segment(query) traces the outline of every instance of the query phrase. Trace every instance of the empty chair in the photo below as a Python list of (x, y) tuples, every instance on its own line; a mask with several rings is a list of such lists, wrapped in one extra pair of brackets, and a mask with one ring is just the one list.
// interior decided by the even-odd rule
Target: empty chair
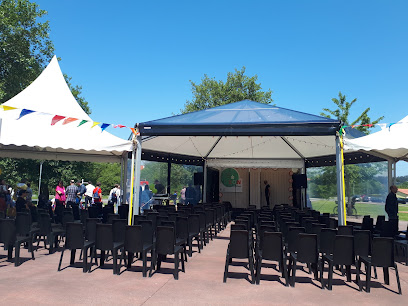
[(98, 210), (96, 206), (92, 206), (88, 207), (89, 218), (99, 218)]
[(344, 226), (338, 226), (337, 235), (353, 236), (353, 226), (351, 225), (348, 225)]
[(140, 220), (148, 220), (146, 215), (134, 215), (133, 218), (133, 225), (138, 225)]
[(284, 251), (283, 240), (282, 233), (278, 232), (270, 232), (265, 230), (260, 233), (260, 236), (263, 242), (257, 250), (256, 263), (256, 284), (259, 284), (260, 282), (262, 263), (263, 260), (277, 261), (281, 267), (282, 275), (285, 278), (286, 286), (288, 286), (288, 279), (286, 263), (286, 255)]
[(48, 241), (49, 245), (49, 251), (50, 255), (53, 252), (54, 246), (56, 247), (58, 243), (58, 237), (63, 235), (64, 237), (65, 233), (64, 229), (57, 227), (52, 227), (51, 222), (50, 216), (47, 214), (40, 213), (39, 215), (38, 222), (39, 227), (37, 248), (43, 236), (44, 246), (46, 249), (46, 241)]
[(199, 221), (199, 215), (195, 214), (193, 214), (188, 217), (188, 236), (189, 254), (190, 258), (192, 256), (192, 252), (193, 242), (194, 238), (197, 242), (197, 246), (199, 254), (200, 253), (203, 246), (201, 245)]
[(369, 217), (370, 216), (365, 216), (363, 219), (362, 225), (361, 229), (364, 230), (368, 230), (372, 232), (374, 229), (373, 222), (373, 218)]
[(15, 250), (15, 265), (16, 267), (20, 265), (20, 248), (21, 244), (26, 243), (28, 244), (28, 248), (31, 253), (32, 258), (34, 261), (34, 255), (32, 241), (32, 236), (22, 236), (17, 233), (16, 224), (14, 219), (0, 219), (0, 243), (4, 243), (4, 247), (8, 249), (8, 260), (12, 260), (12, 255), (13, 247)]
[(224, 274), (223, 282), (226, 282), (228, 275), (228, 271), (229, 265), (233, 258), (244, 259), (248, 259), (250, 274), (251, 272), (251, 283), (255, 284), (254, 268), (252, 242), (248, 239), (249, 235), (249, 231), (245, 230), (241, 230), (235, 231), (235, 230), (231, 232), (230, 237), (230, 241), (227, 249), (226, 260)]
[(298, 236), (297, 248), (296, 252), (290, 252), (289, 259), (289, 267), (288, 265), (289, 277), (292, 271), (291, 282), (291, 286), (295, 288), (295, 282), (297, 266), (297, 262), (301, 262), (310, 265), (314, 273), (314, 277), (317, 281), (318, 277), (318, 271), (319, 255), (317, 245), (317, 234), (311, 234), (299, 233)]
[(100, 267), (104, 266), (105, 256), (105, 251), (111, 251), (113, 256), (113, 274), (118, 274), (119, 270), (118, 269), (117, 257), (119, 248), (123, 251), (124, 243), (118, 242), (120, 243), (115, 243), (113, 239), (113, 230), (111, 224), (104, 224), (98, 223), (96, 226), (96, 238), (94, 250), (92, 254), (91, 261), (91, 265), (94, 258), (96, 259), (96, 251), (99, 250), (101, 251), (100, 262)]
[(71, 250), (70, 265), (73, 265), (75, 261), (75, 257), (76, 249), (80, 249), (84, 255), (83, 258), (83, 271), (84, 273), (88, 271), (88, 263), (87, 258), (88, 250), (94, 245), (95, 241), (89, 241), (85, 240), (83, 233), (83, 227), (81, 223), (68, 222), (66, 225), (66, 238), (64, 247), (62, 251), (58, 267), (58, 271), (60, 271), (64, 252), (66, 249)]
[[(358, 263), (356, 266), (361, 272), (361, 268), (359, 260), (358, 262), (359, 257), (369, 257), (371, 254), (371, 231), (367, 230), (355, 230), (354, 233), (354, 254), (356, 258), (356, 263)], [(375, 267), (373, 267), (374, 269), (375, 276), (377, 279), (377, 275)]]
[[(355, 263), (354, 254), (354, 241), (353, 236), (337, 235), (334, 242), (334, 250), (332, 255), (326, 254), (322, 256), (321, 270), (322, 286), (323, 288), (323, 277), (324, 263), (327, 262), (329, 266), (328, 287), (329, 290), (332, 290), (333, 269), (334, 265), (345, 265), (346, 269), (347, 281), (351, 283), (351, 265)], [(359, 279), (359, 269), (356, 269), (357, 279)]]
[(120, 219), (128, 219), (129, 209), (129, 205), (127, 204), (123, 204), (119, 206), (118, 207), (118, 213), (120, 217)]
[(286, 241), (287, 248), (286, 249), (288, 253), (296, 253), (298, 249), (298, 245), (299, 241), (298, 237), (300, 233), (305, 233), (305, 228), (301, 227), (290, 227), (288, 231), (288, 235)]
[[(374, 237), (372, 241), (372, 253), (371, 257), (367, 256), (359, 256), (359, 266), (363, 262), (366, 266), (366, 292), (370, 292), (371, 270), (371, 266), (376, 267), (383, 267), (384, 275), (384, 280), (385, 284), (389, 285), (389, 269), (390, 267), (395, 269), (396, 276), (398, 288), (398, 293), (402, 294), (399, 277), (397, 266), (395, 262), (394, 253), (394, 239), (387, 237)], [(360, 289), (362, 289), (362, 285), (359, 281)]]
[(156, 245), (155, 262), (157, 262), (157, 270), (159, 270), (161, 266), (161, 259), (166, 255), (174, 255), (174, 270), (173, 275), (176, 280), (178, 279), (179, 269), (179, 260), (181, 260), (182, 266), (182, 272), (186, 271), (185, 270), (184, 265), (183, 250), (183, 246), (176, 245), (175, 236), (175, 229), (172, 227), (162, 226), (158, 226), (156, 230)]
[(89, 213), (88, 210), (84, 209), (81, 209), (80, 212), (80, 222), (84, 225), (82, 226), (86, 227), (86, 219), (90, 218), (89, 217)]
[(144, 242), (143, 236), (142, 225), (137, 225), (135, 226), (126, 226), (125, 231), (124, 247), (124, 251), (122, 254), (122, 258), (119, 265), (118, 269), (120, 270), (121, 261), (125, 259), (125, 253), (128, 252), (127, 269), (130, 269), (133, 261), (133, 255), (136, 253), (141, 253), (143, 263), (142, 274), (145, 278), (147, 274), (147, 253), (151, 251), (151, 260), (149, 276), (150, 278), (152, 274), (153, 263), (153, 259), (155, 256), (154, 252), (155, 250), (153, 246), (153, 242), (147, 243)]
[(337, 232), (337, 230), (329, 228), (323, 228), (320, 233), (319, 250), (320, 254), (333, 254), (334, 250), (334, 243)]
[(107, 224), (111, 224), (113, 223), (113, 219), (114, 220), (120, 219), (120, 218), (119, 214), (107, 214)]
[(379, 233), (381, 232), (383, 227), (383, 223), (385, 222), (385, 216), (383, 215), (378, 215), (376, 221), (375, 227), (374, 230)]

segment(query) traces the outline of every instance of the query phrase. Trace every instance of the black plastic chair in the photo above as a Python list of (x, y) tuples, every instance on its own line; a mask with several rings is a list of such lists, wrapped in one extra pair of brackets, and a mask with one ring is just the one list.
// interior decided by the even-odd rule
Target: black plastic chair
[[(157, 264), (157, 270), (159, 270), (161, 266), (161, 261), (164, 255), (174, 255), (174, 270), (173, 275), (176, 280), (178, 279), (179, 269), (179, 260), (181, 260), (182, 266), (182, 272), (185, 272), (183, 252), (183, 246), (176, 245), (175, 235), (175, 231), (174, 227), (164, 226), (158, 226), (156, 230), (156, 248), (155, 259), (154, 259)], [(180, 254), (180, 259), (178, 258)]]
[[(322, 287), (324, 290), (323, 281), (323, 277), (324, 263), (327, 262), (329, 266), (328, 287), (329, 290), (332, 290), (332, 286), (333, 272), (334, 265), (342, 265), (346, 266), (347, 281), (351, 283), (351, 265), (355, 264), (354, 253), (354, 236), (337, 235), (335, 239), (334, 246), (334, 251), (332, 255), (326, 254), (322, 256), (321, 271)], [(359, 280), (359, 270), (357, 267), (356, 271), (357, 275), (357, 280)]]
[(123, 253), (124, 243), (122, 242), (114, 242), (113, 237), (113, 230), (112, 225), (108, 224), (102, 224), (98, 223), (96, 226), (96, 238), (94, 250), (92, 254), (91, 261), (92, 266), (93, 258), (96, 262), (96, 251), (99, 250), (101, 251), (100, 262), (100, 267), (104, 266), (105, 256), (105, 251), (111, 251), (113, 256), (113, 274), (119, 274), (117, 259), (118, 255), (118, 250), (121, 249)]
[(231, 262), (233, 258), (244, 259), (248, 259), (250, 274), (251, 272), (251, 283), (253, 284), (255, 283), (254, 268), (253, 253), (252, 242), (248, 239), (249, 235), (249, 231), (245, 230), (237, 230), (239, 231), (232, 230), (230, 236), (230, 241), (227, 250), (225, 267), (223, 281), (225, 283), (227, 279), (228, 275), (228, 269)]
[(195, 213), (199, 215), (199, 219), (200, 237), (202, 246), (206, 245), (206, 216), (204, 212), (197, 211), (197, 213)]
[[(367, 257), (371, 256), (371, 231), (367, 230), (354, 230), (354, 250), (357, 266), (361, 274), (361, 268), (359, 260), (358, 262), (359, 257)], [(373, 267), (375, 278), (377, 278), (377, 274), (376, 269), (377, 268)]]
[(62, 237), (65, 236), (65, 230), (59, 227), (52, 227), (51, 222), (50, 216), (47, 214), (40, 213), (39, 216), (38, 223), (39, 227), (38, 238), (37, 249), (41, 240), (41, 237), (43, 237), (44, 244), (44, 248), (46, 248), (46, 242), (50, 243), (49, 244), (49, 254), (53, 253), (54, 247), (55, 246), (56, 247), (58, 243), (58, 237)]
[(122, 258), (120, 261), (118, 270), (120, 270), (121, 263), (122, 259), (125, 260), (125, 253), (128, 252), (127, 269), (130, 269), (133, 261), (133, 257), (135, 253), (140, 253), (143, 261), (143, 265), (142, 272), (143, 277), (146, 277), (147, 273), (147, 253), (151, 251), (151, 262), (149, 276), (150, 278), (152, 274), (153, 264), (153, 259), (155, 256), (155, 251), (153, 243), (145, 243), (143, 237), (142, 225), (137, 225), (135, 226), (126, 226), (125, 231), (124, 247), (124, 251), (122, 254)]
[(337, 235), (348, 236), (353, 236), (353, 232), (354, 230), (352, 225), (345, 225), (343, 226), (338, 226), (337, 233)]
[(296, 252), (290, 252), (289, 259), (288, 269), (290, 278), (290, 271), (292, 272), (291, 281), (291, 286), (295, 288), (295, 283), (297, 266), (297, 262), (300, 262), (308, 264), (314, 272), (314, 277), (317, 281), (319, 279), (318, 275), (319, 257), (317, 242), (317, 234), (311, 234), (299, 233), (298, 236), (297, 248)]
[(12, 260), (12, 252), (15, 247), (15, 263), (14, 261), (16, 267), (20, 265), (20, 248), (21, 244), (26, 243), (28, 244), (28, 248), (31, 253), (32, 259), (35, 260), (33, 249), (32, 240), (32, 236), (21, 236), (17, 234), (16, 223), (14, 219), (0, 219), (0, 243), (3, 243), (5, 248), (7, 247), (8, 251), (8, 260)]
[(81, 223), (68, 222), (66, 225), (66, 238), (64, 247), (61, 253), (60, 261), (59, 262), (58, 271), (60, 271), (64, 252), (66, 249), (71, 250), (70, 265), (73, 265), (75, 261), (75, 254), (77, 249), (80, 249), (82, 254), (84, 254), (83, 259), (83, 271), (85, 274), (88, 270), (88, 249), (94, 246), (95, 241), (86, 241), (84, 235), (83, 231), (83, 227)]
[(278, 261), (282, 274), (285, 279), (285, 285), (288, 286), (288, 279), (286, 261), (286, 255), (284, 251), (284, 247), (282, 233), (278, 232), (271, 232), (267, 231), (267, 226), (265, 226), (265, 231), (260, 232), (260, 237), (263, 242), (257, 250), (256, 263), (256, 282), (259, 286), (260, 281), (262, 264), (262, 260)]
[(99, 214), (98, 208), (95, 206), (92, 206), (88, 207), (89, 218), (96, 219), (94, 218), (98, 218), (100, 217)]
[[(398, 293), (402, 294), (399, 277), (397, 266), (395, 262), (394, 253), (394, 241), (392, 238), (384, 237), (374, 237), (372, 241), (372, 253), (371, 257), (359, 256), (359, 264), (360, 266), (362, 261), (366, 266), (366, 292), (370, 292), (371, 270), (371, 266), (376, 267), (383, 267), (384, 275), (384, 281), (386, 285), (389, 285), (389, 268), (391, 267), (395, 269), (398, 288)], [(362, 289), (362, 285), (359, 281), (360, 289)]]
[(327, 255), (333, 254), (334, 250), (334, 246), (335, 238), (337, 234), (337, 230), (330, 228), (322, 228), (320, 234), (320, 238), (319, 251), (322, 255), (325, 254), (329, 254)]
[(108, 214), (107, 217), (107, 224), (111, 224), (113, 223), (113, 219), (114, 220), (120, 219), (120, 215), (118, 214)]
[(188, 237), (189, 253), (190, 258), (192, 255), (193, 240), (195, 239), (197, 241), (197, 245), (198, 251), (200, 254), (202, 248), (203, 248), (201, 239), (200, 238), (200, 232), (199, 215), (197, 214), (190, 214), (188, 218), (188, 229), (189, 233)]

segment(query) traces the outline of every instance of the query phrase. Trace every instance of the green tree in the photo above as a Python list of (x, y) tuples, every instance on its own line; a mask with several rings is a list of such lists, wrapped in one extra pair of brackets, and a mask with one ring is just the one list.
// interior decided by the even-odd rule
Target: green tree
[(246, 68), (244, 67), (240, 70), (235, 69), (235, 73), (229, 72), (226, 81), (218, 80), (209, 77), (205, 74), (200, 84), (198, 84), (190, 80), (192, 88), (193, 99), (186, 102), (181, 112), (186, 113), (222, 105), (236, 102), (247, 99), (267, 104), (274, 102), (271, 97), (272, 93), (272, 90), (262, 91), (261, 83), (257, 83), (258, 79), (257, 75), (250, 77), (245, 74)]
[[(332, 116), (341, 121), (345, 125), (349, 126), (356, 125), (375, 125), (385, 117), (382, 116), (372, 122), (368, 114), (371, 108), (367, 108), (354, 120), (350, 120), (350, 112), (351, 108), (357, 100), (356, 98), (349, 102), (346, 101), (346, 96), (339, 91), (338, 98), (332, 98), (332, 102), (338, 107), (335, 110), (331, 110), (325, 107), (321, 115), (328, 118), (332, 118)], [(373, 127), (367, 126), (358, 126), (357, 129), (365, 133), (365, 134), (369, 134), (369, 130)]]
[(54, 45), (49, 37), (50, 27), (48, 21), (42, 22), (38, 21), (48, 13), (44, 10), (41, 10), (38, 5), (27, 0), (1, 0), (0, 5), (0, 103), (5, 102), (20, 92), (26, 87), (40, 74), (44, 67), (50, 60), (54, 52)]

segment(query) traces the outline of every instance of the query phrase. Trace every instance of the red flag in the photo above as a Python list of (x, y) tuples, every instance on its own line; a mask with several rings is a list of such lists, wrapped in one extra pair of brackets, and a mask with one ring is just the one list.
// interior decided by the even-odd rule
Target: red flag
[(64, 119), (65, 117), (66, 116), (55, 115), (52, 119), (51, 124), (52, 126), (56, 124), (58, 122)]

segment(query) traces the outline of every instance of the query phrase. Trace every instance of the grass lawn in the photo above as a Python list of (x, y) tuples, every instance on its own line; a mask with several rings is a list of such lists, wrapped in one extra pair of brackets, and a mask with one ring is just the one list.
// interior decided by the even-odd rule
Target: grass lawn
[[(384, 205), (364, 203), (358, 201), (355, 206), (357, 211), (357, 215), (362, 216), (369, 215), (375, 218), (379, 215), (387, 215), (384, 209)], [(333, 200), (318, 200), (316, 201), (312, 201), (312, 205), (313, 209), (320, 211), (322, 213), (328, 213), (332, 214), (335, 206), (337, 206)], [(402, 221), (408, 221), (408, 208), (408, 204), (399, 204), (399, 219)], [(402, 213), (406, 211), (407, 213)]]

